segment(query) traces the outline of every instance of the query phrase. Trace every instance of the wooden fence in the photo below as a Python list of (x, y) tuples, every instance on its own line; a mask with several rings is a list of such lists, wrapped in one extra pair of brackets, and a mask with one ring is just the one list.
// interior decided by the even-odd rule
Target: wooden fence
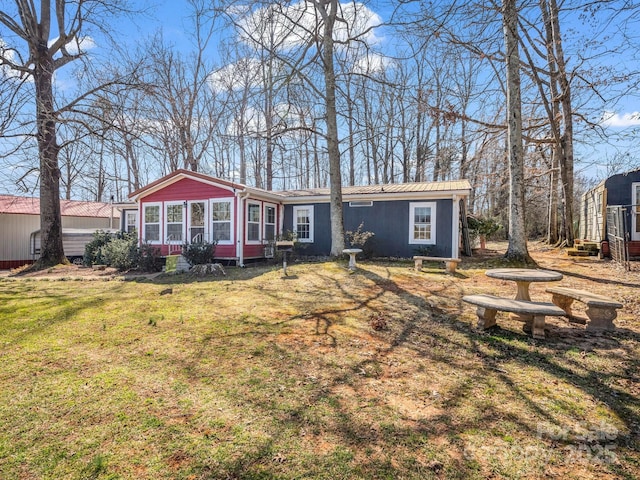
[(629, 239), (629, 233), (626, 227), (625, 216), (628, 210), (623, 206), (609, 206), (607, 209), (607, 236), (612, 259), (622, 265), (626, 271), (630, 270), (628, 243)]

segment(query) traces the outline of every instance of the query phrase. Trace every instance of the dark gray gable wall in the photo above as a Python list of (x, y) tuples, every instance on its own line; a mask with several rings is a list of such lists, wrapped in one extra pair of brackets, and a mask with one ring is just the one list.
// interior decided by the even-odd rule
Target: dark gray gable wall
[[(619, 174), (609, 177), (605, 182), (605, 187), (607, 190), (607, 206), (624, 206), (629, 207), (633, 204), (632, 195), (632, 183), (640, 182), (640, 169), (626, 174)], [(632, 226), (631, 209), (628, 207), (625, 215), (625, 220), (627, 232), (631, 232)]]
[[(372, 207), (350, 207), (348, 202), (343, 202), (344, 226), (346, 231), (355, 231), (363, 221), (363, 231), (373, 231), (375, 235), (373, 242), (374, 255), (379, 256), (408, 258), (418, 254), (416, 250), (424, 245), (409, 244), (409, 204), (417, 202), (436, 202), (436, 244), (431, 247), (429, 254), (435, 256), (452, 257), (452, 223), (453, 205), (451, 199), (427, 200), (419, 200), (373, 201)], [(299, 253), (303, 255), (328, 255), (331, 248), (329, 203), (306, 203), (302, 200), (296, 205), (314, 205), (314, 243), (305, 243)], [(293, 231), (293, 205), (287, 204), (285, 208), (284, 217), (284, 230)]]
[(609, 177), (605, 182), (605, 187), (607, 190), (607, 205), (611, 206), (616, 205), (628, 206), (632, 204), (632, 199), (631, 197), (632, 191), (631, 187), (633, 183), (640, 182), (640, 169), (626, 174), (619, 174)]

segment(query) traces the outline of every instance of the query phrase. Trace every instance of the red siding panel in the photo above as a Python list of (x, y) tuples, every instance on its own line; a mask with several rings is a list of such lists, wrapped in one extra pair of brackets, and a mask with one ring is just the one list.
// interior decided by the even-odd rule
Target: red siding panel
[(182, 179), (170, 185), (143, 198), (143, 202), (177, 201), (186, 200), (197, 200), (213, 198), (233, 197), (234, 193), (226, 189), (189, 179)]
[(264, 246), (262, 245), (244, 245), (244, 257), (247, 258), (254, 258), (263, 257), (264, 255)]
[(236, 258), (236, 250), (235, 245), (217, 245), (215, 251), (215, 258)]

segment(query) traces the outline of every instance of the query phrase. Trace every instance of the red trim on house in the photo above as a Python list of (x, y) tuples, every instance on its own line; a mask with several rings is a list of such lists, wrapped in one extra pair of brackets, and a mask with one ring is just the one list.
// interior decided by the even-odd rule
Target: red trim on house
[(34, 263), (34, 261), (32, 260), (15, 260), (1, 261), (0, 259), (0, 270), (8, 270), (24, 266), (25, 265), (29, 265)]

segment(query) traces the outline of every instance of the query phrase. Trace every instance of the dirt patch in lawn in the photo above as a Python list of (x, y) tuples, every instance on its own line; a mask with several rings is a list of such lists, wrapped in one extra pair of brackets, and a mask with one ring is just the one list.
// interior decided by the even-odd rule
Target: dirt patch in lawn
[(67, 265), (61, 264), (49, 268), (38, 270), (33, 270), (26, 266), (0, 273), (0, 276), (11, 278), (30, 278), (34, 279), (67, 280), (74, 279), (83, 280), (89, 280), (93, 279), (104, 280), (150, 275), (138, 272), (120, 272), (115, 268), (103, 266), (99, 267), (88, 267), (71, 264)]

